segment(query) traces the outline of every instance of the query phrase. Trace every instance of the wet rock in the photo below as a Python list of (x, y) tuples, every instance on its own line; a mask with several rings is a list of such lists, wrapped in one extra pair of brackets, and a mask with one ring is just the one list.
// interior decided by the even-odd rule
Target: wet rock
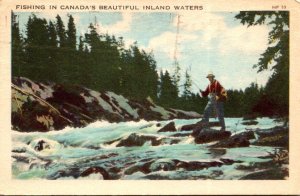
[(206, 124), (201, 121), (198, 122), (194, 124), (183, 125), (180, 129), (180, 131), (189, 131), (194, 130), (198, 128), (201, 128), (206, 126), (207, 127), (211, 127), (220, 126), (220, 123), (215, 121), (214, 122), (210, 122), (207, 124)]
[(175, 112), (175, 113), (177, 117), (177, 118), (184, 119), (191, 119), (200, 118), (203, 116), (197, 113), (198, 112), (190, 111), (186, 111), (175, 109), (168, 109), (170, 110), (174, 112)]
[(223, 165), (223, 163), (221, 162), (215, 161), (207, 162), (191, 161), (190, 162), (178, 161), (177, 165), (175, 166), (178, 168), (182, 168), (188, 171), (200, 170), (205, 169), (212, 167), (219, 167)]
[(289, 128), (287, 127), (279, 126), (275, 126), (275, 127), (268, 129), (256, 129), (255, 132), (260, 138), (268, 137), (276, 135), (283, 135), (288, 134)]
[(257, 125), (258, 123), (258, 122), (254, 120), (249, 120), (251, 121), (247, 121), (240, 123), (243, 125)]
[(289, 139), (288, 135), (276, 135), (274, 136), (266, 137), (256, 140), (258, 141), (253, 142), (253, 145), (262, 146), (271, 146), (280, 147), (284, 147), (288, 148), (289, 144)]
[(38, 141), (38, 142), (34, 148), (34, 150), (39, 151), (41, 151), (46, 148), (49, 149), (50, 149), (50, 145), (45, 142), (44, 140), (42, 140)]
[(197, 123), (195, 124), (183, 125), (180, 129), (180, 131), (190, 131), (196, 128), (198, 124)]
[(101, 177), (102, 176), (104, 180), (110, 179), (109, 178), (109, 174), (104, 168), (100, 167), (91, 167), (87, 169), (80, 174), (80, 177), (87, 177), (93, 174), (100, 174), (99, 179), (101, 179)]
[(215, 144), (210, 146), (211, 147), (231, 148), (238, 147), (248, 147), (250, 144), (250, 139), (255, 139), (254, 132), (252, 131), (247, 131), (249, 132), (244, 132), (234, 135), (231, 137), (224, 140), (222, 140)]
[(177, 133), (170, 136), (174, 137), (186, 137), (191, 135), (191, 133)]
[(176, 131), (175, 122), (174, 123), (173, 121), (169, 123), (163, 127), (159, 130), (157, 131), (160, 132), (175, 132)]
[[(12, 79), (11, 103), (12, 111), (11, 117), (13, 129), (18, 131), (29, 132), (35, 131), (44, 132), (52, 130), (61, 130), (67, 126), (74, 127), (83, 127), (97, 120), (105, 120), (112, 122), (136, 121), (141, 119), (150, 120), (167, 120), (177, 118), (189, 119), (199, 117), (198, 113), (171, 109), (166, 109), (155, 104), (152, 100), (148, 99), (140, 101), (130, 100), (122, 96), (109, 91), (101, 93), (78, 85), (45, 84), (31, 81), (25, 78), (19, 77)], [(160, 131), (176, 131), (175, 125), (171, 125)]]
[(158, 137), (147, 135), (139, 135), (135, 133), (131, 133), (127, 138), (120, 140), (118, 144), (117, 143), (117, 147), (126, 146), (124, 147), (140, 146), (144, 145), (146, 142), (150, 141), (151, 143), (151, 145), (156, 146), (160, 144), (160, 141), (156, 138)]
[(71, 167), (72, 168), (67, 168), (63, 170), (59, 170), (52, 174), (48, 175), (50, 176), (45, 177), (50, 180), (55, 180), (60, 178), (71, 177), (77, 179), (80, 175), (80, 170), (79, 168), (75, 168)]
[(205, 126), (205, 124), (201, 122), (196, 123), (197, 126), (194, 127), (191, 135), (194, 137), (198, 136), (202, 130)]
[(145, 174), (148, 174), (152, 172), (161, 171), (168, 171), (183, 170), (190, 171), (206, 169), (212, 167), (219, 167), (223, 165), (225, 163), (218, 161), (210, 161), (206, 162), (196, 161), (190, 161), (188, 162), (175, 159), (157, 159), (159, 160), (154, 160), (144, 163), (138, 163), (135, 165), (131, 167), (126, 169), (124, 173), (126, 175), (130, 175), (136, 172), (141, 172)]
[(242, 132), (235, 135), (237, 137), (243, 137), (249, 140), (256, 139), (256, 138), (253, 131), (244, 131), (246, 132)]
[(216, 141), (224, 139), (229, 138), (231, 134), (231, 132), (227, 131), (222, 131), (211, 129), (202, 129), (199, 134), (195, 137), (195, 143), (199, 144), (213, 142), (211, 141)]
[(16, 161), (25, 163), (29, 164), (30, 162), (30, 158), (26, 156), (20, 155), (12, 155), (12, 159), (13, 157)]
[(137, 164), (126, 169), (124, 172), (125, 175), (130, 175), (136, 172), (140, 172), (139, 171), (145, 174), (147, 174), (151, 172), (150, 168), (151, 164), (155, 161), (153, 160), (148, 162), (142, 163), (137, 163)]
[(249, 174), (239, 179), (242, 180), (284, 180), (286, 176), (287, 178), (287, 174), (286, 170), (281, 169), (277, 168), (279, 169), (268, 169), (255, 172)]
[(256, 130), (256, 132), (259, 137), (254, 143), (253, 141), (253, 145), (264, 146), (269, 146), (284, 147), (288, 148), (289, 144), (289, 128), (287, 127), (273, 127), (275, 128), (267, 129), (260, 129)]
[(16, 148), (12, 149), (12, 152), (15, 153), (22, 153), (26, 152), (26, 148), (22, 147), (24, 148)]
[(241, 163), (244, 161), (238, 161), (240, 160), (236, 161), (231, 159), (221, 158), (220, 161), (221, 161), (226, 165), (231, 165), (235, 163)]
[(150, 165), (149, 169), (151, 172), (163, 170), (164, 171), (171, 171), (176, 169), (176, 165), (175, 161), (174, 161), (170, 159), (160, 159), (158, 160), (157, 160)]
[(173, 145), (174, 144), (178, 144), (181, 140), (182, 139), (172, 138), (161, 138), (163, 139), (159, 139), (157, 142), (160, 144), (158, 145), (168, 144)]
[(61, 147), (61, 144), (56, 141), (51, 140), (44, 138), (40, 138), (30, 141), (29, 145), (32, 146), (30, 147), (36, 151), (42, 151), (52, 149), (57, 149)]

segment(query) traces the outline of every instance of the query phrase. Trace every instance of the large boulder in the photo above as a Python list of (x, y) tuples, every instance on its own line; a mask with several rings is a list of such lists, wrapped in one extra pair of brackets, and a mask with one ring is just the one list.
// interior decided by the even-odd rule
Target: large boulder
[(201, 121), (198, 122), (194, 124), (183, 125), (180, 129), (180, 131), (190, 131), (198, 128), (201, 127), (201, 128), (205, 126), (208, 127), (213, 127), (220, 126), (220, 123), (216, 121), (211, 122), (207, 123), (205, 123)]
[(246, 131), (248, 132), (244, 132), (234, 135), (233, 136), (226, 139), (222, 140), (217, 143), (210, 146), (210, 147), (219, 148), (226, 148), (243, 147), (248, 147), (250, 144), (250, 139), (255, 139), (255, 136), (253, 131)]
[[(12, 119), (12, 126), (14, 130), (27, 132), (40, 131), (61, 130), (67, 126), (74, 127), (83, 127), (97, 120), (104, 120), (112, 122), (136, 121), (141, 119), (150, 120), (168, 120), (176, 118), (182, 118), (187, 119), (200, 117), (199, 113), (164, 108), (155, 104), (150, 98), (138, 101), (134, 100), (130, 100), (122, 96), (109, 91), (99, 92), (77, 85), (73, 85), (35, 82), (23, 77), (14, 77), (12, 80), (12, 91), (11, 95), (12, 105), (11, 103), (12, 111), (11, 117)], [(171, 124), (160, 131), (176, 131), (175, 125)]]
[(86, 169), (80, 174), (81, 179), (82, 178), (91, 179), (103, 179), (105, 180), (110, 179), (109, 173), (103, 168), (101, 167), (90, 167)]
[(211, 129), (206, 129), (208, 128), (201, 130), (199, 134), (195, 137), (195, 143), (199, 144), (206, 143), (207, 143), (224, 139), (229, 138), (231, 134), (231, 132), (227, 131), (222, 131)]
[(125, 146), (126, 147), (138, 146), (142, 146), (147, 142), (151, 142), (151, 145), (156, 146), (160, 144), (160, 140), (155, 136), (147, 135), (139, 135), (135, 133), (132, 133), (127, 137), (123, 139), (121, 139), (117, 145), (117, 147)]
[(176, 169), (176, 162), (174, 160), (170, 159), (159, 159), (157, 160), (152, 163), (151, 164), (149, 168), (150, 171), (153, 172), (162, 170), (165, 171), (171, 171)]
[(160, 132), (175, 132), (176, 131), (175, 122), (173, 122), (173, 121), (169, 123), (157, 131)]
[(225, 164), (228, 165), (232, 164), (235, 162), (230, 163), (227, 161), (226, 163), (221, 160), (219, 161), (184, 161), (175, 159), (171, 159), (165, 158), (167, 159), (162, 159), (152, 160), (145, 162), (140, 162), (126, 169), (124, 172), (125, 175), (130, 175), (136, 172), (141, 172), (145, 174), (147, 174), (158, 171), (173, 171), (178, 170), (193, 171), (198, 170), (207, 169), (211, 167), (220, 167)]
[(270, 146), (283, 147), (288, 148), (289, 144), (289, 128), (286, 126), (280, 127), (282, 126), (278, 126), (268, 129), (258, 129), (254, 132), (260, 137), (255, 141), (254, 140), (253, 145), (264, 146)]
[(253, 172), (239, 179), (242, 180), (284, 180), (288, 175), (286, 170), (279, 168), (275, 168), (277, 169), (267, 169)]

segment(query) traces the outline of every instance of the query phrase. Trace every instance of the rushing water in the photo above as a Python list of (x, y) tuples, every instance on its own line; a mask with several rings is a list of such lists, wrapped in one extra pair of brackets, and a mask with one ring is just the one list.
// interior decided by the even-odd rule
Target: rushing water
[[(248, 165), (254, 162), (260, 162), (269, 160), (264, 158), (260, 158), (275, 150), (271, 147), (252, 146), (244, 148), (218, 149), (213, 149), (207, 148), (207, 144), (195, 144), (192, 136), (177, 137), (181, 142), (172, 145), (168, 143), (156, 146), (146, 143), (140, 147), (116, 147), (117, 142), (105, 143), (120, 138), (124, 138), (133, 133), (143, 134), (153, 136), (160, 138), (172, 139), (173, 132), (156, 132), (162, 127), (157, 127), (157, 123), (164, 125), (171, 121), (146, 121), (142, 120), (138, 122), (123, 122), (119, 123), (97, 122), (91, 124), (83, 128), (66, 128), (60, 131), (23, 133), (12, 131), (12, 138), (13, 144), (12, 155), (14, 158), (12, 164), (12, 171), (13, 178), (20, 179), (74, 179), (74, 176), (65, 173), (82, 172), (83, 168), (99, 166), (103, 168), (118, 168), (120, 169), (116, 172), (120, 174), (119, 179), (163, 179), (166, 175), (168, 179), (199, 179), (199, 176), (208, 176), (213, 179), (238, 179), (245, 175), (246, 171), (235, 169), (239, 165)], [(189, 171), (183, 170), (161, 171), (155, 171), (148, 174), (139, 171), (128, 174), (124, 173), (127, 168), (135, 164), (149, 160), (170, 160), (175, 159), (183, 161), (207, 161), (218, 160), (221, 158), (236, 160), (242, 162), (229, 165), (224, 165), (220, 167), (210, 167), (206, 169)], [(241, 132), (247, 129), (264, 128), (270, 128), (280, 124), (268, 118), (257, 118), (258, 125), (245, 126), (241, 124), (242, 118), (226, 118), (226, 128), (234, 134)], [(177, 130), (183, 125), (195, 123), (200, 119), (186, 120), (174, 119)], [(38, 151), (35, 147), (40, 140), (44, 141), (49, 145), (45, 149)], [(93, 176), (89, 176), (89, 179), (93, 178)]]

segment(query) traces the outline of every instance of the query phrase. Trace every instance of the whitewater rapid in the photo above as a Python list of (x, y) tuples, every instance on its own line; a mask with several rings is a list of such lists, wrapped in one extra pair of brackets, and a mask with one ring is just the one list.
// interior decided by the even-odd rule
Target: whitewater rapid
[[(77, 178), (72, 174), (82, 172), (83, 168), (95, 167), (108, 168), (113, 171), (114, 167), (118, 169), (119, 179), (151, 179), (158, 175), (162, 178), (165, 174), (173, 179), (197, 179), (197, 176), (213, 176), (213, 179), (237, 179), (246, 173), (236, 169), (236, 164), (230, 165), (224, 165), (219, 168), (212, 167), (204, 170), (186, 171), (157, 171), (147, 174), (138, 171), (133, 173), (127, 174), (123, 172), (131, 166), (138, 163), (142, 163), (150, 159), (167, 162), (174, 159), (182, 161), (216, 161), (222, 159), (229, 159), (238, 160), (246, 165), (254, 162), (267, 161), (258, 157), (266, 156), (275, 149), (271, 147), (252, 146), (244, 148), (220, 149), (208, 149), (206, 144), (194, 144), (194, 137), (188, 136), (180, 137), (179, 139), (174, 137), (174, 132), (156, 132), (162, 127), (172, 121), (148, 121), (143, 120), (136, 122), (131, 122), (111, 123), (103, 121), (99, 121), (91, 124), (83, 128), (74, 128), (68, 127), (60, 131), (38, 132), (25, 133), (12, 131), (12, 141), (13, 145), (12, 150), (12, 175), (14, 179), (80, 179), (83, 177)], [(248, 126), (242, 125), (242, 118), (226, 118), (226, 128), (234, 134), (250, 129), (262, 128), (260, 129), (270, 128), (281, 124), (269, 118), (257, 118), (258, 124)], [(134, 133), (164, 139), (165, 143), (153, 147), (150, 143), (146, 143), (142, 146), (126, 147), (117, 147), (118, 139), (127, 137)], [(183, 125), (196, 123), (200, 119), (184, 120), (174, 119), (177, 130)], [(41, 140), (46, 144), (40, 152), (36, 147)], [(175, 139), (180, 142), (173, 144), (167, 142)], [(91, 174), (88, 178), (95, 179), (99, 178)]]

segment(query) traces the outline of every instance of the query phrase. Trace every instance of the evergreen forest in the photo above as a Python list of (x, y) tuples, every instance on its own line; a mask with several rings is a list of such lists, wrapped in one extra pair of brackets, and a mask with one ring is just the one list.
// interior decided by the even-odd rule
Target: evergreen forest
[[(206, 98), (201, 98), (198, 93), (191, 92), (194, 82), (188, 70), (182, 75), (180, 87), (177, 74), (166, 71), (158, 71), (154, 55), (141, 49), (136, 42), (126, 49), (123, 37), (116, 37), (103, 32), (99, 32), (94, 24), (89, 24), (87, 33), (78, 37), (73, 15), (68, 15), (68, 23), (64, 24), (59, 14), (53, 21), (40, 18), (33, 14), (28, 19), (25, 33), (21, 33), (16, 14), (12, 13), (12, 77), (26, 77), (34, 81), (45, 82), (53, 82), (65, 85), (80, 85), (98, 91), (112, 91), (134, 100), (143, 101), (149, 97), (156, 103), (164, 107), (174, 108), (202, 113), (207, 102)], [(228, 99), (225, 104), (225, 117), (238, 117), (247, 115), (266, 116), (287, 116), (289, 112), (289, 13), (285, 11), (273, 12), (266, 12), (242, 11), (234, 17), (244, 25), (250, 26), (259, 25), (270, 25), (272, 29), (269, 33), (269, 45), (258, 60), (256, 65), (250, 65), (259, 72), (272, 70), (272, 75), (265, 86), (259, 86), (255, 83), (251, 83), (246, 89), (227, 89)]]

